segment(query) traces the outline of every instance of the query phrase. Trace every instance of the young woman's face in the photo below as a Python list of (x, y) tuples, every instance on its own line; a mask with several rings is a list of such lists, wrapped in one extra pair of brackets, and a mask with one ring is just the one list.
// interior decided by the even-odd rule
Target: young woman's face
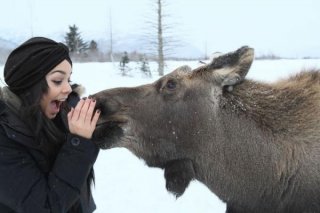
[(55, 118), (58, 113), (60, 110), (61, 104), (65, 101), (72, 90), (69, 82), (71, 74), (72, 68), (70, 64), (67, 60), (64, 60), (50, 71), (46, 76), (46, 80), (48, 85), (48, 92), (42, 96), (40, 103), (41, 109), (45, 116), (51, 119)]

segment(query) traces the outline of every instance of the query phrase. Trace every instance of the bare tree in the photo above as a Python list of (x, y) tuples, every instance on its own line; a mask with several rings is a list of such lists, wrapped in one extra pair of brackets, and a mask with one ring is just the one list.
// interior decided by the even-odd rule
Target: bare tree
[(158, 24), (158, 33), (157, 31), (158, 39), (158, 72), (161, 77), (164, 73), (164, 59), (163, 42), (163, 25), (162, 18), (163, 20), (162, 4), (162, 0), (157, 0), (158, 8), (157, 12)]
[(110, 46), (110, 51), (109, 49), (110, 55), (110, 60), (113, 64), (114, 61), (113, 56), (113, 38), (112, 23), (112, 13), (110, 8), (109, 13), (109, 30)]
[(172, 52), (179, 42), (173, 38), (177, 36), (173, 36), (173, 28), (171, 27), (173, 23), (169, 21), (170, 16), (166, 12), (167, 7), (166, 0), (153, 0), (153, 4), (154, 10), (151, 16), (156, 18), (152, 18), (148, 17), (147, 25), (148, 31), (146, 34), (147, 39), (149, 42), (149, 47), (148, 51), (155, 55), (155, 59), (158, 64), (158, 72), (161, 77), (164, 74), (165, 60)]

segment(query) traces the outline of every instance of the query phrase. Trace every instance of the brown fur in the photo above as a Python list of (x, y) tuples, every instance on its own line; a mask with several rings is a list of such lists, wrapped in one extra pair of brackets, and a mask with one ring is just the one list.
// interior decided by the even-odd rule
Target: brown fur
[(244, 79), (253, 60), (253, 50), (247, 47), (243, 47), (234, 52), (216, 57), (212, 62), (192, 71), (186, 65), (150, 84), (132, 88), (118, 88), (102, 91), (94, 95), (102, 112), (97, 129), (94, 135), (101, 148), (126, 147), (151, 166), (163, 168), (165, 172), (166, 188), (178, 196), (182, 195), (192, 178), (202, 182), (223, 201), (227, 203), (227, 212), (291, 213), (298, 212), (320, 212), (320, 74), (318, 70), (305, 71), (288, 79), (269, 84)]

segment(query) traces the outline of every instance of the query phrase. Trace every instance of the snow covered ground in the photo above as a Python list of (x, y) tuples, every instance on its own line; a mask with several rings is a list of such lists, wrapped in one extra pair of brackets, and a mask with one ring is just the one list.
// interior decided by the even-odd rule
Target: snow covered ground
[[(187, 189), (183, 196), (177, 199), (166, 191), (165, 186), (165, 182), (162, 169), (148, 168), (143, 161), (136, 157), (127, 150), (122, 148), (117, 149), (105, 150), (101, 151), (99, 156), (95, 165), (96, 181), (95, 187), (93, 190), (95, 199), (97, 206), (95, 213), (118, 213), (122, 212), (133, 213), (172, 213), (213, 213), (220, 213), (225, 212), (225, 205), (205, 186), (197, 181), (193, 181)], [(129, 72), (129, 76), (121, 76), (117, 63), (75, 63), (73, 69), (73, 75), (71, 81), (82, 84), (86, 87), (86, 96), (103, 89), (122, 86), (134, 86), (152, 82), (159, 78), (155, 71), (157, 66), (153, 63), (149, 63), (153, 74), (152, 78), (144, 76), (138, 68), (140, 66), (131, 61), (129, 65), (132, 70)], [(297, 72), (303, 69), (316, 67), (320, 69), (320, 59), (292, 60), (283, 59), (281, 60), (266, 60), (254, 61), (247, 77), (253, 79), (270, 82)], [(165, 73), (169, 72), (181, 65), (188, 65), (195, 69), (199, 64), (195, 61), (168, 61)], [(3, 86), (3, 65), (0, 65), (0, 86)]]

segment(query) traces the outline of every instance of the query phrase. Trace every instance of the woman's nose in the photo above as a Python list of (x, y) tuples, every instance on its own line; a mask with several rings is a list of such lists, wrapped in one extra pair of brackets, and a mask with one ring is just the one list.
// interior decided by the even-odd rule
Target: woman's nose
[(68, 83), (64, 86), (63, 91), (65, 93), (66, 93), (70, 94), (72, 91), (71, 85)]

